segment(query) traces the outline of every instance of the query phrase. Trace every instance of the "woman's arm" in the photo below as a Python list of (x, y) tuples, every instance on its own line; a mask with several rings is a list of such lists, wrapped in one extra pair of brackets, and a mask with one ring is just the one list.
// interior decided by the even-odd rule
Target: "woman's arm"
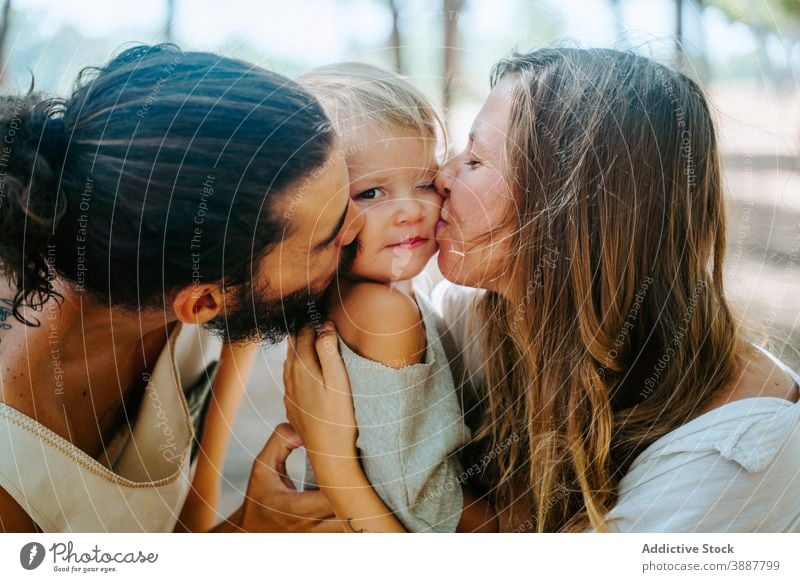
[(218, 522), (217, 508), (221, 493), (221, 478), (225, 455), (232, 427), (248, 382), (258, 348), (257, 344), (242, 346), (232, 346), (227, 344), (223, 346), (219, 367), (214, 382), (210, 404), (206, 416), (194, 478), (177, 526), (188, 531), (207, 531)]
[(346, 531), (357, 533), (368, 532), (406, 532), (404, 528), (374, 490), (364, 474), (357, 457), (320, 458), (310, 454), (312, 466), (318, 479), (319, 486), (328, 498), (337, 517), (342, 521)]
[(337, 517), (345, 523), (350, 532), (401, 532), (406, 531), (370, 485), (359, 463), (356, 442), (357, 430), (348, 374), (338, 348), (338, 337), (332, 322), (325, 322), (316, 338), (313, 328), (305, 327), (290, 343), (284, 370), (286, 416), (300, 435), (307, 451), (320, 488), (327, 496)]
[(499, 528), (497, 517), (495, 512), (491, 505), (485, 500), (477, 498), (470, 492), (466, 488), (462, 488), (463, 498), (463, 509), (459, 523), (456, 531), (459, 533), (486, 533), (497, 532)]

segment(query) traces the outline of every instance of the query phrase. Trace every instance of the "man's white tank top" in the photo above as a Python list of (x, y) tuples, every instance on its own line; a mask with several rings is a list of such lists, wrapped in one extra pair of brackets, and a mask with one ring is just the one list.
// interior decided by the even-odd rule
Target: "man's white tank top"
[(122, 427), (102, 455), (96, 460), (39, 422), (0, 402), (0, 486), (12, 496), (44, 532), (168, 532), (174, 529), (189, 490), (192, 468), (191, 460), (197, 422), (203, 416), (221, 343), (197, 326), (178, 323), (158, 359), (145, 390), (135, 421)]

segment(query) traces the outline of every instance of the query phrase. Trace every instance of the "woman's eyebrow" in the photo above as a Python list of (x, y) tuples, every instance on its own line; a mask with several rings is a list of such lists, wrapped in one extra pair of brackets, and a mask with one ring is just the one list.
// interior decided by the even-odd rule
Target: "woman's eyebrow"
[(313, 251), (318, 251), (327, 246), (338, 236), (340, 232), (343, 227), (348, 213), (349, 207), (349, 199), (345, 206), (344, 211), (341, 216), (330, 235), (323, 240), (314, 247)]
[(468, 140), (467, 149), (471, 151), (475, 148), (476, 142), (476, 135), (474, 130), (473, 130), (469, 132)]

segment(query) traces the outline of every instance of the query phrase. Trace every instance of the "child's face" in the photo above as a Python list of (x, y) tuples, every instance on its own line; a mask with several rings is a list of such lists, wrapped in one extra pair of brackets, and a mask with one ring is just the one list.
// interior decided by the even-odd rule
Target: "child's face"
[(439, 218), (442, 201), (433, 184), (438, 167), (435, 156), (435, 140), (422, 138), (418, 135), (371, 127), (355, 132), (347, 145), (347, 159), (350, 178), (350, 197), (364, 213), (365, 223), (358, 236), (359, 252), (348, 274), (354, 278), (386, 283), (409, 279), (420, 273), (437, 249), (434, 229)]

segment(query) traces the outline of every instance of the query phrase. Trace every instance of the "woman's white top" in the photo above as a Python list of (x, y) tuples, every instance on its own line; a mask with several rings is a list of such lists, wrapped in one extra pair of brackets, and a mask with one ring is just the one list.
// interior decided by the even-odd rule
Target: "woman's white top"
[[(607, 516), (610, 530), (625, 532), (800, 532), (800, 404), (773, 397), (757, 397), (730, 402), (698, 417), (655, 441), (637, 457), (621, 481), (618, 501)], [(480, 291), (443, 281), (435, 286), (424, 280), (417, 285), (418, 293), (426, 291), (444, 320), (456, 354), (461, 356), (469, 374), (474, 376), (482, 364), (476, 339), (481, 329), (468, 329)], [(800, 385), (800, 377), (771, 354), (765, 352), (784, 370)], [(477, 380), (473, 389), (480, 391)]]
[(210, 380), (203, 382), (210, 361), (219, 359), (221, 343), (196, 326), (177, 323), (158, 359), (145, 390), (136, 418), (132, 426), (125, 425), (114, 437), (100, 459), (93, 458), (39, 422), (0, 402), (0, 486), (12, 496), (44, 532), (166, 532), (173, 531), (189, 490), (191, 455), (195, 432), (192, 418), (202, 410), (191, 411), (184, 390), (199, 385), (207, 395)]

